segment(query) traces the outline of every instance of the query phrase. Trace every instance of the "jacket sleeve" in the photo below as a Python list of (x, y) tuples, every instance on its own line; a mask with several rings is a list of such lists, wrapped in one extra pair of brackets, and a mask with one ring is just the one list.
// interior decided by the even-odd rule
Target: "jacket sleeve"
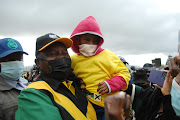
[(29, 119), (36, 120), (62, 120), (62, 118), (57, 107), (54, 106), (51, 100), (48, 96), (41, 92), (35, 89), (31, 88), (27, 89), (25, 89), (21, 91), (21, 93), (18, 97), (18, 109), (16, 113), (15, 119), (18, 120), (31, 120)]
[(107, 85), (109, 89), (109, 93), (111, 93), (119, 91), (126, 86), (126, 82), (124, 78), (120, 76), (114, 76), (116, 77), (112, 77), (112, 78), (105, 81), (106, 83), (107, 81)]
[[(107, 62), (109, 66), (108, 65), (109, 69), (109, 71), (111, 78), (110, 76), (110, 80), (112, 78), (113, 81), (115, 79), (112, 77), (116, 77), (116, 80), (115, 82), (122, 82), (122, 80), (125, 80), (126, 83), (121, 90), (126, 90), (128, 86), (130, 79), (130, 75), (129, 71), (125, 65), (119, 58), (118, 56), (113, 53), (112, 54), (108, 56), (111, 56), (107, 58), (108, 60), (108, 62)], [(106, 80), (108, 82), (110, 81), (108, 79), (108, 81)], [(117, 77), (118, 77), (120, 78), (117, 79)], [(111, 83), (109, 83), (107, 83), (109, 84)]]

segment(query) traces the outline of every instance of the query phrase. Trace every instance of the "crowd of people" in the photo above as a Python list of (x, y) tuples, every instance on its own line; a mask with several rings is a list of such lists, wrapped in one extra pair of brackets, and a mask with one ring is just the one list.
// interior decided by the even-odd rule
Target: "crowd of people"
[[(155, 120), (180, 120), (180, 56), (171, 57), (168, 62), (168, 69), (166, 78), (163, 85), (152, 84), (147, 80), (149, 74), (144, 69), (140, 69), (133, 73), (130, 72), (126, 66), (127, 62), (109, 50), (101, 48), (101, 46), (104, 42), (104, 37), (97, 22), (93, 16), (89, 16), (81, 21), (73, 31), (70, 38), (64, 37), (60, 37), (53, 33), (48, 33), (39, 37), (36, 39), (35, 60), (35, 64), (30, 71), (25, 73), (24, 78), (20, 77), (23, 73), (24, 68), (23, 59), (23, 54), (29, 55), (24, 51), (20, 43), (16, 39), (8, 38), (0, 39), (0, 111), (0, 120), (75, 120)], [(72, 48), (74, 54), (70, 56), (67, 50), (68, 48)]]
[(36, 65), (32, 65), (34, 66), (29, 70), (31, 71), (26, 71), (24, 72), (22, 77), (28, 80), (29, 84), (31, 82), (35, 82), (38, 78), (40, 74), (39, 75), (39, 70)]

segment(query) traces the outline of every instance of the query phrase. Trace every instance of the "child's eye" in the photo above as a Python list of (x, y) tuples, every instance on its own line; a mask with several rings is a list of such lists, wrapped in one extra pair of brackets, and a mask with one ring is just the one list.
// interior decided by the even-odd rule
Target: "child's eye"
[(85, 42), (89, 42), (91, 40), (87, 39), (84, 39)]
[(99, 39), (94, 39), (93, 43), (95, 44), (99, 44)]
[(94, 40), (94, 43), (97, 44), (98, 42), (98, 40)]

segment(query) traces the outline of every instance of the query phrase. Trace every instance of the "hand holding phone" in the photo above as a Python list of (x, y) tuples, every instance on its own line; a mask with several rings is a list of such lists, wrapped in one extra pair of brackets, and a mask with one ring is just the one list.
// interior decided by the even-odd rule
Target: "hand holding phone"
[(165, 95), (169, 95), (171, 91), (172, 84), (173, 78), (170, 73), (171, 72), (167, 72), (167, 75), (162, 88), (161, 89), (162, 94)]

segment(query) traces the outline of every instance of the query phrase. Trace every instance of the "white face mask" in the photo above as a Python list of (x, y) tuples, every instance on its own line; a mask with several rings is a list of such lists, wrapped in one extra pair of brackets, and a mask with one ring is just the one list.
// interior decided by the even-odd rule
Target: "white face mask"
[(177, 116), (180, 116), (180, 86), (176, 83), (175, 78), (172, 83), (171, 96), (172, 106)]
[(9, 62), (2, 62), (0, 63), (1, 65), (1, 70), (0, 75), (4, 78), (8, 80), (13, 80), (15, 81), (19, 79), (22, 74), (24, 70), (24, 65), (23, 61), (11, 61)]
[(95, 53), (95, 51), (97, 47), (97, 45), (81, 44), (83, 45), (79, 45), (79, 50), (81, 54), (87, 57), (93, 56)]

